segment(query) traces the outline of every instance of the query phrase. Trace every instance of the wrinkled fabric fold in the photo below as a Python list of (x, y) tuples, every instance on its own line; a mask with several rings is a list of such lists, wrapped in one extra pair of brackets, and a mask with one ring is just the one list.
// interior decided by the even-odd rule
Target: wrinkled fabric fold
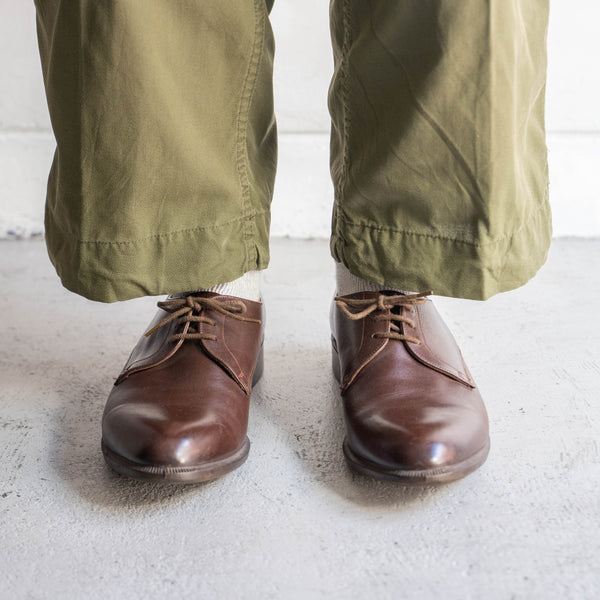
[(331, 247), (333, 256), (359, 277), (390, 287), (419, 290), (432, 288), (436, 294), (482, 299), (525, 283), (545, 261), (551, 237), (544, 113), (548, 0), (463, 0), (459, 2), (435, 1), (331, 0), (330, 10), (335, 69), (329, 92), (329, 106), (332, 118), (331, 145), (331, 169), (335, 192)]
[(76, 0), (36, 0), (39, 43), (46, 91), (57, 148), (48, 183), (45, 226), (49, 255), (66, 287), (93, 300), (109, 301), (196, 289), (235, 279), (247, 271), (265, 268), (268, 263), (269, 212), (276, 165), (276, 125), (273, 111), (272, 78), (274, 43), (268, 17), (271, 0), (218, 0), (171, 2), (160, 0)]
[[(272, 81), (275, 44), (268, 17), (274, 0), (187, 0), (179, 2), (124, 0), (36, 0), (39, 44), (48, 103), (57, 146), (49, 178), (45, 217), (48, 253), (66, 288), (92, 299), (106, 302), (210, 287), (268, 266), (270, 213), (277, 157)], [(335, 192), (331, 242), (332, 256), (359, 277), (390, 288), (433, 291), (442, 295), (480, 299), (520, 286), (535, 274), (547, 257), (551, 234), (544, 115), (548, 0), (330, 0), (330, 22), (335, 65), (328, 96), (331, 119), (331, 171)]]

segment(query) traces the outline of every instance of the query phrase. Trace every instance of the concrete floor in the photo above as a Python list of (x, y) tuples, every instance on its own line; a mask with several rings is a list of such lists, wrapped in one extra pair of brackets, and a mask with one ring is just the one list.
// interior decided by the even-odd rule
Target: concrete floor
[(466, 479), (444, 487), (413, 489), (351, 475), (344, 465), (340, 448), (343, 437), (339, 398), (329, 367), (327, 313), (333, 286), (326, 241), (274, 240), (272, 266), (265, 276), (268, 332), (265, 376), (254, 392), (249, 435), (253, 443), (249, 460), (241, 469), (213, 483), (189, 487), (139, 483), (113, 474), (104, 466), (99, 447), (101, 411), (110, 386), (154, 311), (153, 297), (108, 306), (89, 302), (62, 289), (48, 261), (42, 241), (0, 242), (0, 456), (0, 598), (109, 598), (212, 598), (541, 599), (600, 598), (600, 404), (597, 400), (600, 380), (600, 240), (558, 240), (554, 243), (548, 264), (528, 286), (483, 303), (440, 298), (436, 303), (457, 337), (486, 401), (491, 420), (492, 452), (484, 467)]

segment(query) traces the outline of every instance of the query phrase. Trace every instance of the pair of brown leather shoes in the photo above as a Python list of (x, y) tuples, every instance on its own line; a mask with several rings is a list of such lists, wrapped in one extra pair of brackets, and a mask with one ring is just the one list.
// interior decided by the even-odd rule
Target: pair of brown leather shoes
[[(109, 396), (102, 421), (102, 448), (107, 463), (119, 473), (135, 478), (192, 483), (212, 480), (240, 466), (247, 458), (250, 444), (246, 434), (251, 390), (262, 374), (264, 322), (262, 303), (206, 292), (171, 296), (159, 305), (160, 309), (149, 329), (135, 347)], [(456, 344), (429, 299), (422, 295), (367, 292), (336, 298), (331, 315), (334, 373), (340, 382), (347, 433), (343, 451), (351, 468), (366, 475), (408, 483), (450, 482), (467, 474), (482, 464), (490, 450), (486, 409)]]

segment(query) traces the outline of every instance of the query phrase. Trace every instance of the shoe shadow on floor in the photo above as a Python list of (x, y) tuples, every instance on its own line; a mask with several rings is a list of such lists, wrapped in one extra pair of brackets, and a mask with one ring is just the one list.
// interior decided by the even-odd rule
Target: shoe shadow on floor
[[(441, 488), (434, 486), (411, 487), (391, 482), (374, 480), (351, 472), (346, 465), (342, 451), (344, 432), (341, 402), (338, 386), (331, 372), (329, 348), (309, 348), (292, 345), (269, 349), (266, 355), (265, 373), (252, 399), (251, 420), (269, 424), (280, 430), (284, 445), (282, 452), (290, 452), (290, 460), (295, 462), (301, 477), (306, 479), (306, 486), (319, 485), (332, 491), (342, 499), (364, 507), (389, 507), (395, 510), (411, 504), (425, 502), (438, 496)], [(83, 499), (93, 505), (116, 510), (174, 503), (186, 497), (211, 492), (224, 486), (239, 491), (247, 487), (249, 477), (255, 476), (249, 464), (213, 482), (191, 485), (139, 481), (116, 474), (105, 464), (100, 447), (100, 426), (103, 407), (109, 392), (110, 378), (103, 370), (90, 374), (81, 365), (61, 365), (61, 380), (70, 382), (67, 392), (57, 389), (57, 394), (65, 395), (65, 400), (57, 414), (53, 429), (56, 433), (51, 459), (59, 478), (65, 482)], [(273, 440), (252, 439), (255, 453), (261, 445), (266, 449)]]
[[(53, 429), (56, 433), (52, 450), (51, 461), (58, 477), (72, 488), (76, 494), (89, 503), (104, 508), (119, 510), (126, 508), (137, 509), (145, 505), (168, 505), (186, 496), (196, 494), (218, 484), (218, 482), (191, 485), (148, 482), (130, 479), (114, 472), (105, 464), (100, 446), (101, 432), (101, 419), (111, 380), (104, 372), (91, 378), (85, 378), (86, 370), (71, 365), (66, 368), (70, 382), (69, 393), (57, 415)], [(72, 397), (75, 392), (80, 397)]]
[(332, 374), (330, 364), (331, 360), (329, 348), (308, 348), (289, 345), (268, 349), (265, 354), (265, 372), (253, 404), (256, 417), (270, 422), (285, 433), (296, 462), (309, 483), (326, 487), (342, 498), (355, 504), (367, 507), (392, 507), (396, 510), (404, 506), (436, 498), (443, 488), (431, 485), (423, 486), (408, 486), (392, 482), (377, 480), (353, 473), (347, 466), (341, 449), (345, 433), (342, 412), (342, 402), (338, 385)]

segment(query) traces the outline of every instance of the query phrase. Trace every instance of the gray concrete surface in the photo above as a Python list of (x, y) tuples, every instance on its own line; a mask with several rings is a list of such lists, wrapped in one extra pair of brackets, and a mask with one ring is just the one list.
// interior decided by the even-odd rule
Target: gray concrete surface
[(99, 426), (104, 400), (129, 351), (151, 317), (156, 299), (148, 298), (112, 305), (91, 303), (62, 289), (49, 263), (42, 241), (0, 242), (0, 529), (0, 598), (183, 598), (568, 599), (600, 598), (600, 462), (599, 458), (600, 308), (600, 240), (555, 240), (548, 264), (528, 286), (482, 303), (441, 298), (436, 302), (457, 337), (485, 397), (491, 419), (492, 449), (488, 462), (474, 475), (446, 487), (413, 489), (351, 475), (345, 467), (340, 448), (343, 436), (339, 399), (329, 368), (327, 313), (333, 286), (326, 241), (274, 240), (272, 265), (265, 278), (268, 335), (265, 374), (253, 397), (249, 436), (253, 445), (247, 464), (217, 482), (192, 487), (164, 486), (125, 480), (106, 469), (99, 448)]

